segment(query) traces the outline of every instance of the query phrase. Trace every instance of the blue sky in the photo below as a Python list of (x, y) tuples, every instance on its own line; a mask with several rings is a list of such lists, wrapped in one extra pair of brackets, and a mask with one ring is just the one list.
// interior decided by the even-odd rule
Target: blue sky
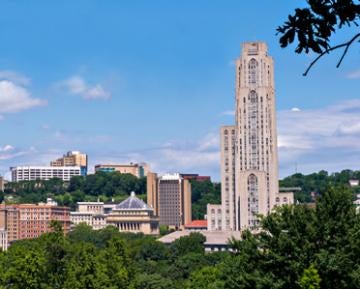
[[(317, 64), (306, 78), (301, 75), (315, 55), (295, 55), (294, 48), (280, 49), (275, 30), (297, 6), (303, 5), (304, 1), (207, 1), (203, 0), (163, 1), (18, 1), (3, 1), (0, 13), (0, 174), (6, 175), (10, 166), (28, 164), (45, 164), (69, 150), (80, 150), (88, 153), (90, 165), (107, 162), (149, 162), (155, 172), (193, 172), (210, 175), (219, 180), (219, 126), (233, 123), (234, 95), (234, 61), (240, 54), (241, 42), (259, 40), (267, 42), (269, 50), (275, 61), (275, 71), (279, 142), (280, 176), (287, 176), (296, 170), (307, 173), (323, 169), (334, 171), (346, 168), (359, 169), (360, 159), (360, 61), (359, 46), (353, 46), (339, 70), (335, 68), (339, 53), (326, 57)], [(334, 44), (351, 37), (352, 30), (345, 30), (334, 37)]]

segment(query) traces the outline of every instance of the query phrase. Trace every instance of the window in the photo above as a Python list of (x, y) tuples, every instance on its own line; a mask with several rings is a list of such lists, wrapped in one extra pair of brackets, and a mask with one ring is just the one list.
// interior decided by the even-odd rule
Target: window
[(251, 220), (256, 220), (256, 214), (258, 214), (259, 210), (258, 181), (257, 177), (253, 174), (250, 174), (248, 178), (247, 184), (248, 186), (248, 205), (249, 215)]
[(259, 160), (258, 137), (258, 121), (259, 123), (258, 116), (259, 113), (258, 108), (258, 96), (257, 94), (253, 89), (248, 96), (249, 101), (248, 104), (248, 112), (249, 110), (248, 116), (249, 136), (248, 141), (249, 139), (250, 155), (250, 161), (249, 163), (250, 169), (259, 169)]
[(253, 58), (249, 61), (248, 68), (249, 74), (248, 72), (249, 78), (249, 84), (256, 84), (258, 81), (258, 62)]

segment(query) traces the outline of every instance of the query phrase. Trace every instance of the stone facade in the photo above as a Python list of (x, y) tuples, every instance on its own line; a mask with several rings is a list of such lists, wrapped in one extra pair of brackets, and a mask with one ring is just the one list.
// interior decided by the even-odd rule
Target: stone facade
[[(255, 228), (259, 225), (258, 214), (266, 215), (277, 205), (293, 203), (293, 196), (288, 192), (286, 196), (279, 192), (278, 183), (278, 165), (276, 120), (274, 74), (274, 67), (272, 58), (268, 55), (266, 43), (261, 42), (249, 42), (243, 44), (241, 57), (236, 61), (236, 98), (235, 125), (221, 127), (221, 171), (222, 193), (222, 215), (217, 214), (213, 215), (212, 207), (208, 206), (207, 216), (209, 221), (208, 226), (209, 230), (241, 230), (245, 228)], [(211, 220), (215, 220), (216, 225), (222, 223), (212, 229)]]
[(159, 235), (159, 222), (158, 218), (154, 214), (154, 210), (141, 200), (136, 197), (134, 192), (131, 196), (116, 206), (109, 215), (106, 216), (106, 221), (108, 225), (112, 225), (118, 228), (120, 232), (142, 233), (148, 235)]

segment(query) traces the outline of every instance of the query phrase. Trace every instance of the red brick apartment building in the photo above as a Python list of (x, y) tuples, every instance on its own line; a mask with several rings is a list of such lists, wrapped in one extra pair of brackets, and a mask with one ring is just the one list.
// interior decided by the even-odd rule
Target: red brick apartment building
[(55, 220), (59, 221), (62, 225), (64, 232), (67, 233), (70, 227), (70, 209), (67, 207), (63, 207), (47, 203), (41, 203), (37, 205), (31, 204), (5, 205), (0, 205), (0, 228), (5, 229), (8, 233), (8, 243), (17, 240), (35, 238), (47, 232), (51, 231), (50, 225), (51, 221)]

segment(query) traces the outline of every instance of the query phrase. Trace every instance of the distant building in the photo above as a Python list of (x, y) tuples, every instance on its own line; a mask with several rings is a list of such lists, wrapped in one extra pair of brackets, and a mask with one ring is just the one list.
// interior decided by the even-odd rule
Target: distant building
[(292, 192), (280, 192), (275, 199), (275, 206), (289, 205), (294, 204), (294, 193)]
[(154, 174), (148, 176), (148, 185), (147, 189), (148, 203), (155, 211), (158, 215), (160, 219), (160, 225), (164, 225), (178, 229), (183, 228), (187, 224), (191, 222), (191, 185), (189, 179), (184, 179), (181, 174), (168, 174), (158, 177)]
[(39, 203), (38, 205), (30, 204), (4, 205), (0, 205), (0, 227), (7, 231), (8, 242), (10, 243), (16, 240), (34, 238), (38, 237), (44, 233), (51, 231), (50, 225), (53, 220), (59, 221), (62, 226), (64, 233), (68, 233), (70, 226), (70, 215), (69, 208), (67, 207), (56, 206), (50, 199), (47, 203)]
[(349, 181), (349, 185), (352, 187), (360, 186), (359, 185), (359, 180), (355, 179), (350, 179)]
[(200, 231), (207, 230), (207, 220), (194, 220), (190, 223), (185, 225), (185, 230), (194, 231)]
[(131, 163), (129, 164), (99, 164), (95, 166), (95, 172), (119, 172), (123, 174), (131, 174), (139, 178), (147, 176), (149, 169), (148, 170), (148, 165), (145, 163)]
[(0, 191), (4, 191), (4, 188), (5, 182), (2, 176), (0, 176)]
[(356, 212), (359, 213), (360, 211), (360, 194), (357, 194), (356, 196), (356, 200), (353, 202), (356, 208)]
[[(232, 239), (240, 240), (241, 236), (241, 231), (212, 231), (202, 230), (197, 232), (201, 234), (205, 237), (204, 248), (205, 252), (229, 251), (231, 251), (229, 243)], [(176, 231), (157, 239), (161, 242), (165, 244), (170, 244), (179, 238), (188, 236), (195, 231), (189, 230), (183, 230), (181, 231)]]
[(13, 183), (14, 182), (36, 180), (48, 180), (54, 178), (58, 178), (64, 181), (70, 181), (71, 177), (76, 176), (81, 176), (81, 167), (77, 166), (66, 166), (62, 167), (48, 166), (18, 166), (16, 167), (10, 167), (12, 179)]
[(118, 228), (120, 232), (142, 233), (148, 235), (159, 235), (159, 222), (158, 217), (154, 215), (154, 210), (140, 199), (136, 197), (134, 192), (132, 192), (131, 196), (116, 206), (109, 215), (106, 216), (106, 221), (108, 225), (112, 225)]
[(62, 158), (58, 158), (57, 160), (53, 161), (50, 162), (50, 166), (55, 167), (80, 167), (81, 169), (81, 175), (85, 176), (87, 174), (88, 164), (88, 158), (87, 154), (82, 153), (78, 151), (70, 151), (65, 154), (64, 154)]
[(9, 244), (13, 241), (18, 240), (20, 232), (19, 231), (19, 211), (16, 205), (7, 205), (1, 204), (0, 207), (0, 228), (5, 230), (7, 233), (7, 239)]
[(147, 203), (153, 208), (155, 216), (159, 216), (159, 206), (158, 191), (158, 176), (156, 173), (150, 172), (147, 175)]
[(222, 226), (222, 215), (223, 217), (222, 210), (222, 205), (220, 204), (207, 204), (207, 222), (208, 230), (211, 231), (222, 231), (223, 227)]
[(211, 177), (209, 176), (200, 176), (197, 174), (183, 174), (182, 172), (181, 177), (184, 179), (190, 180), (194, 180), (198, 182), (200, 182), (211, 181)]
[(106, 227), (106, 217), (104, 211), (104, 202), (77, 202), (78, 207), (76, 212), (70, 212), (71, 226), (75, 226), (81, 223), (84, 223), (90, 226), (95, 230), (101, 229)]

